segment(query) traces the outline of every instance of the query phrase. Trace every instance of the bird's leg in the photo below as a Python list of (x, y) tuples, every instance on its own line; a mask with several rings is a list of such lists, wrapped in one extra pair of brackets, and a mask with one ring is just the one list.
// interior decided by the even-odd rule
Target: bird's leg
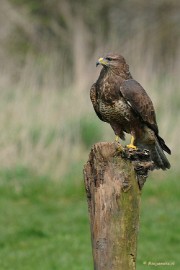
[(135, 140), (133, 136), (131, 136), (131, 140), (129, 145), (127, 145), (127, 148), (137, 150), (137, 148), (134, 144), (134, 140)]
[(115, 137), (115, 143), (118, 143), (118, 151), (122, 152), (123, 150), (123, 148), (119, 141), (120, 141), (120, 138), (117, 134)]

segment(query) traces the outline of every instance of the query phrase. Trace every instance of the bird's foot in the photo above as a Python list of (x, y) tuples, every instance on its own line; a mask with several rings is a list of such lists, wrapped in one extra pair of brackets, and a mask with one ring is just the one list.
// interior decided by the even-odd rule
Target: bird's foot
[(130, 144), (129, 144), (125, 146), (129, 149), (138, 150), (136, 146), (135, 147), (134, 142), (135, 140), (133, 135), (131, 138)]
[(117, 151), (119, 152), (123, 152), (124, 150), (123, 146), (119, 143), (118, 142)]
[(118, 152), (122, 152), (124, 148), (123, 147), (120, 143), (119, 141), (120, 141), (119, 135), (118, 137), (117, 134), (115, 138), (115, 142), (117, 145), (117, 150)]
[(135, 145), (131, 144), (125, 146), (129, 149), (138, 150), (138, 149)]
[(120, 137), (116, 135), (115, 138), (115, 142), (118, 143), (119, 143), (120, 138), (118, 138)]

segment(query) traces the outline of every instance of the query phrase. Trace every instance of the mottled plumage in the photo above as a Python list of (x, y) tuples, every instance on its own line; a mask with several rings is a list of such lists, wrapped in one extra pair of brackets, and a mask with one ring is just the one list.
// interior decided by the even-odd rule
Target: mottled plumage
[(138, 82), (133, 79), (129, 71), (129, 67), (124, 58), (120, 55), (109, 55), (104, 58), (100, 58), (97, 63), (97, 65), (101, 64), (103, 66), (98, 79), (92, 86), (90, 92), (90, 96), (95, 112), (100, 119), (110, 124), (116, 135), (125, 140), (125, 133), (130, 133), (134, 138), (134, 144), (141, 149), (147, 149), (151, 152), (151, 157), (156, 167), (163, 169), (170, 168), (170, 164), (165, 155), (163, 150), (170, 154), (171, 152), (159, 134), (154, 107), (152, 101), (143, 88)]

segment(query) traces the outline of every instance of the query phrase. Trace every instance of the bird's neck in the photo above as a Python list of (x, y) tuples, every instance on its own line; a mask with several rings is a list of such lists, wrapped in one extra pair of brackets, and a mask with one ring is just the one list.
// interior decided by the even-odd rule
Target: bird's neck
[(117, 76), (121, 78), (122, 80), (122, 81), (130, 79), (132, 79), (132, 76), (130, 72), (128, 71), (130, 70), (123, 71), (125, 70), (113, 69), (109, 69), (109, 71), (108, 71), (110, 76)]
[(105, 68), (102, 69), (100, 74), (100, 78), (104, 78), (107, 77), (107, 76), (112, 78), (113, 77), (118, 77), (118, 79), (119, 79), (123, 82), (125, 80), (132, 79), (132, 76), (130, 72), (129, 73), (129, 69), (128, 71), (124, 71), (117, 69), (109, 69), (105, 67)]

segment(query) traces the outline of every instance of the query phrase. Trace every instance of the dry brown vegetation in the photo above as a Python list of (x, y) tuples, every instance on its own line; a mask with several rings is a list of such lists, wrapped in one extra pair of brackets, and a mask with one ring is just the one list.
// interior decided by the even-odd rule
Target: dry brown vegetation
[[(89, 10), (81, 9), (79, 14), (71, 1), (63, 1), (54, 8), (48, 6), (47, 1), (43, 1), (45, 15), (49, 9), (49, 16), (46, 22), (42, 14), (36, 17), (25, 1), (8, 1), (2, 0), (1, 7), (3, 12), (0, 21), (0, 54), (1, 58), (0, 69), (0, 128), (1, 132), (0, 139), (1, 150), (0, 155), (1, 167), (8, 167), (24, 166), (34, 170), (39, 174), (47, 174), (57, 179), (61, 178), (72, 167), (85, 162), (91, 144), (99, 140), (113, 140), (114, 136), (109, 126), (99, 121), (93, 111), (89, 98), (89, 87), (95, 81), (100, 70), (95, 68), (95, 63), (98, 57), (109, 51), (118, 52), (124, 55), (129, 63), (132, 74), (146, 89), (154, 102), (161, 134), (172, 150), (172, 156), (170, 160), (174, 168), (179, 169), (177, 159), (180, 154), (180, 149), (177, 144), (179, 135), (179, 118), (180, 96), (179, 92), (180, 78), (180, 58), (177, 14), (178, 10), (178, 2), (158, 1), (156, 5), (148, 11), (145, 10), (150, 6), (143, 6), (142, 1), (135, 1), (139, 8), (136, 16), (128, 11), (129, 2), (117, 4), (114, 0), (114, 8), (110, 9), (111, 1), (106, 1), (97, 7), (96, 12), (91, 5), (87, 6)], [(102, 7), (107, 18), (103, 17), (102, 24), (97, 24), (98, 17), (93, 18), (93, 14), (99, 17), (102, 12)], [(58, 15), (65, 20), (64, 27), (57, 20)], [(90, 14), (87, 22), (82, 14)], [(129, 26), (124, 27), (129, 19)], [(44, 29), (50, 32), (49, 37)], [(82, 2), (78, 1), (77, 7)]]

